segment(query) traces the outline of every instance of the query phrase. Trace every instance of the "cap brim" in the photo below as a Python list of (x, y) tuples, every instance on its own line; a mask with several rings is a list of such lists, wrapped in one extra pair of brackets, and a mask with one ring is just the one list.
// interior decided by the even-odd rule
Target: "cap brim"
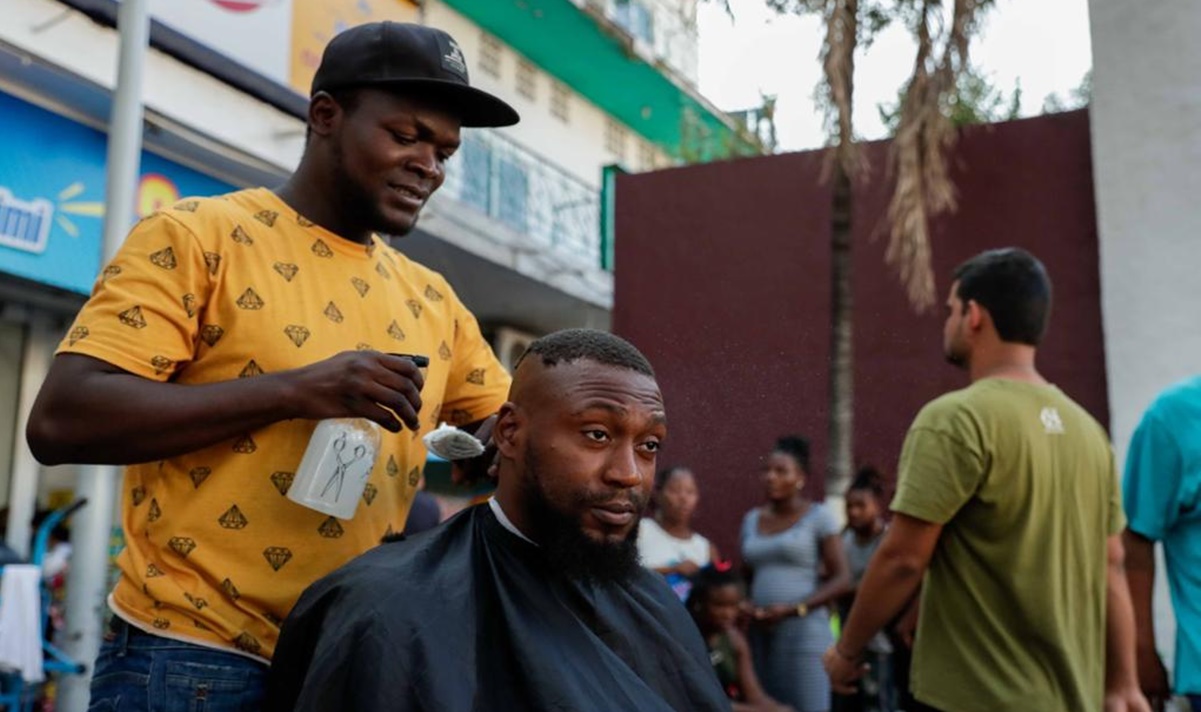
[(443, 101), (459, 115), (463, 127), (501, 127), (515, 125), (520, 121), (520, 116), (514, 108), (499, 98), (485, 91), (460, 83), (437, 79), (413, 78), (411, 79), (400, 79), (368, 84), (384, 88), (395, 88), (399, 91), (412, 89), (414, 94), (424, 95)]

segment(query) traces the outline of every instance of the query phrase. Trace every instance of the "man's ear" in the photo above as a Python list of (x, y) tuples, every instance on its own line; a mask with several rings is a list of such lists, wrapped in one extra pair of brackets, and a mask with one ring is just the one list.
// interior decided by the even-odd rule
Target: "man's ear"
[(493, 430), (492, 438), (502, 459), (517, 460), (525, 419), (517, 406), (511, 402), (506, 402), (498, 412), (498, 418)]
[(965, 305), (967, 312), (967, 321), (969, 329), (973, 331), (977, 331), (984, 327), (988, 315), (987, 311), (975, 300), (969, 300)]
[(327, 136), (331, 134), (334, 128), (341, 119), (343, 112), (342, 108), (329, 93), (320, 90), (311, 98), (308, 110), (308, 123), (309, 129), (314, 135)]

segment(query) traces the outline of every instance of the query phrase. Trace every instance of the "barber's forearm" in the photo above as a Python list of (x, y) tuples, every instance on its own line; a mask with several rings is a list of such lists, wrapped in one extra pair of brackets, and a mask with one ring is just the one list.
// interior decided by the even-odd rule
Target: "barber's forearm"
[(919, 590), (926, 567), (903, 555), (889, 556), (882, 550), (876, 556), (859, 585), (855, 601), (847, 621), (844, 625), (838, 646), (843, 655), (854, 656), (861, 654), (873, 636), (900, 613)]
[(124, 464), (152, 461), (208, 446), (292, 416), (281, 394), (283, 388), (272, 375), (196, 386), (154, 382), (131, 375), (91, 374), (70, 396), (41, 404), (40, 428), (30, 430), (30, 443), (39, 459), (51, 465), (66, 462)]

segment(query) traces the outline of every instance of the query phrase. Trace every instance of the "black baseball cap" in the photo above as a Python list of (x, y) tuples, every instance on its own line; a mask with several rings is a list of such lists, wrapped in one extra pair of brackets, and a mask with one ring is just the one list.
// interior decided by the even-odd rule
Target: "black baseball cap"
[(466, 60), (459, 46), (449, 34), (439, 29), (415, 24), (383, 21), (354, 26), (336, 35), (326, 47), (312, 84), (311, 93), (358, 86), (378, 86), (400, 90), (412, 90), (413, 94), (435, 97), (445, 101), (459, 113), (463, 127), (496, 127), (516, 124), (521, 117), (506, 101), (469, 85)]

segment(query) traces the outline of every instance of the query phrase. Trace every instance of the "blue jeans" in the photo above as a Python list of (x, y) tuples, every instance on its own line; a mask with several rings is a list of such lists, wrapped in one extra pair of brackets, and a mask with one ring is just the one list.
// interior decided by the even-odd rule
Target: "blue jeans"
[(239, 655), (149, 634), (114, 617), (96, 660), (91, 686), (91, 699), (88, 712), (234, 712), (258, 710), (263, 702), (267, 670), (267, 665)]

